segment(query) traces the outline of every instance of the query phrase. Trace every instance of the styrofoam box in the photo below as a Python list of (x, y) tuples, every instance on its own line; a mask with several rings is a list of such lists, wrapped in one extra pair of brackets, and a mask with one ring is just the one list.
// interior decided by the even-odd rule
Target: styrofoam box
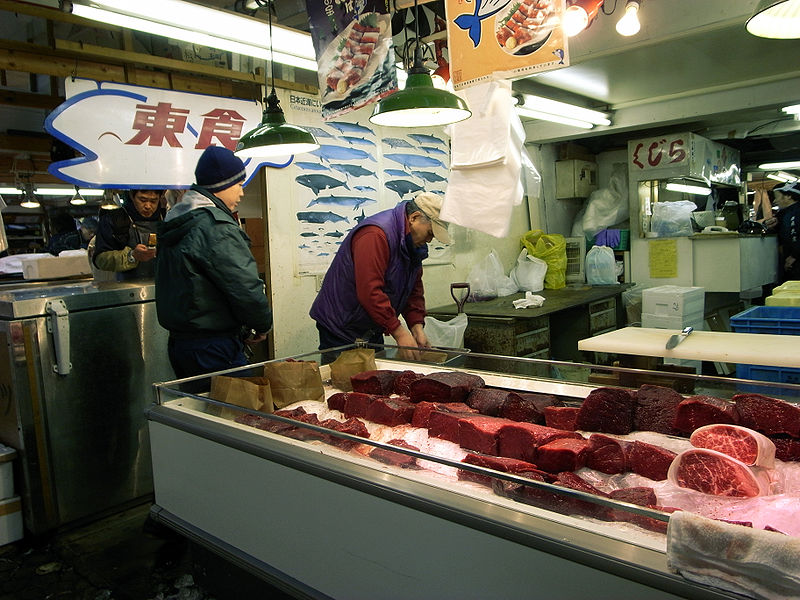
[(87, 254), (82, 254), (67, 256), (54, 256), (43, 254), (41, 257), (22, 259), (23, 279), (48, 279), (75, 276), (80, 275), (91, 274), (91, 269), (88, 260)]
[(16, 455), (16, 450), (0, 444), (0, 500), (8, 498), (14, 495), (14, 487), (12, 462)]
[(642, 312), (661, 316), (686, 315), (704, 311), (704, 287), (684, 287), (669, 285), (655, 287), (644, 289), (642, 293)]
[(704, 313), (702, 311), (684, 315), (661, 315), (642, 312), (641, 326), (647, 328), (675, 329), (680, 330), (687, 326), (691, 326), (696, 330), (704, 330)]
[(23, 523), (21, 507), (21, 501), (19, 496), (17, 496), (0, 501), (0, 545), (4, 545), (18, 540), (23, 537)]

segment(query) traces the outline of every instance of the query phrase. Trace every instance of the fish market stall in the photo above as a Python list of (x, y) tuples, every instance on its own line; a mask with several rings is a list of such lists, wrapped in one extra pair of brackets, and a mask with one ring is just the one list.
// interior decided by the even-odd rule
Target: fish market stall
[[(790, 401), (800, 387), (719, 378), (447, 351), (437, 364), (390, 359), (391, 348), (367, 347), (375, 351), (374, 367), (342, 380), (327, 365), (319, 368), (320, 389), (303, 384), (304, 393), (288, 402), (275, 370), (315, 370), (318, 353), (259, 364), (250, 368), (156, 385), (156, 401), (148, 410), (155, 490), (153, 517), (298, 597), (375, 598), (439, 597), (446, 598), (531, 597), (585, 598), (589, 588), (599, 597), (684, 598), (789, 597), (800, 594), (795, 567), (783, 568), (800, 542), (797, 510), (800, 488), (800, 409)], [(707, 523), (724, 528), (712, 539), (770, 543), (775, 557), (751, 578), (737, 556), (730, 553), (711, 570), (695, 576), (704, 554), (684, 551), (695, 542), (702, 548)], [(220, 401), (221, 382), (230, 375), (251, 376), (240, 385), (263, 385), (266, 376), (278, 409)], [(758, 433), (766, 426), (757, 415), (784, 410), (791, 433)], [(750, 449), (736, 458), (717, 450), (735, 437), (734, 447)], [(611, 389), (594, 383), (613, 376), (621, 385)], [(697, 465), (711, 465), (712, 477), (704, 477)], [(728, 426), (725, 413), (746, 425)], [(780, 585), (783, 595), (769, 596)]]

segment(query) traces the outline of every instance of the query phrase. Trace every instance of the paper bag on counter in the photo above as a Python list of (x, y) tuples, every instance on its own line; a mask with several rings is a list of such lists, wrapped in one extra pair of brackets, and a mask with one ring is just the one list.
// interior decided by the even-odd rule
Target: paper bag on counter
[[(219, 401), (266, 413), (272, 413), (274, 409), (270, 381), (265, 377), (245, 377), (213, 376), (211, 381), (210, 398)], [(227, 407), (221, 407), (220, 416), (229, 419), (233, 419), (242, 413)]]
[(264, 376), (269, 379), (273, 402), (276, 409), (282, 408), (296, 402), (309, 400), (318, 401), (324, 401), (324, 390), (318, 364), (316, 361), (298, 361), (290, 359), (285, 361), (269, 362), (264, 365)]
[(374, 349), (364, 348), (355, 348), (343, 352), (330, 364), (331, 374), (331, 383), (337, 388), (343, 391), (352, 391), (351, 376), (366, 371), (376, 370), (375, 355)]

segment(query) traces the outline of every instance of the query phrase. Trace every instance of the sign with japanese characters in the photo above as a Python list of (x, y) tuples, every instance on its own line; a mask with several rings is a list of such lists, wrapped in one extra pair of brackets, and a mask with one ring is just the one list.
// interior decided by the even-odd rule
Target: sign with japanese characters
[(561, 26), (566, 0), (445, 0), (451, 79), (456, 90), (496, 78), (511, 78), (570, 66), (567, 39)]
[[(82, 156), (52, 163), (49, 168), (50, 174), (76, 185), (111, 189), (134, 188), (187, 188), (194, 182), (194, 168), (203, 150), (210, 145), (223, 146), (233, 150), (243, 134), (259, 125), (262, 113), (262, 105), (252, 100), (218, 97), (192, 93), (81, 79), (66, 79), (66, 100), (47, 117), (45, 128), (49, 133), (77, 150)], [(289, 156), (266, 162), (250, 158), (246, 163), (248, 182), (262, 164), (278, 167), (287, 166), (293, 158)]]

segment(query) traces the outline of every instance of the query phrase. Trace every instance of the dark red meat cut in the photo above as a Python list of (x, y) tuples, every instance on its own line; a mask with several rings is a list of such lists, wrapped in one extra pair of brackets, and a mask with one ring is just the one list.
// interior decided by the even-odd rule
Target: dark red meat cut
[(545, 425), (544, 409), (549, 406), (559, 406), (563, 403), (554, 395), (518, 392), (509, 395), (500, 407), (498, 416), (520, 422), (528, 422)]
[[(502, 472), (515, 474), (524, 473), (535, 473), (539, 472), (535, 465), (528, 462), (514, 459), (472, 453), (468, 453), (462, 462), (487, 468)], [(459, 480), (465, 480), (483, 484), (491, 487), (494, 479), (491, 476), (460, 469), (458, 473)]]
[(430, 412), (428, 430), (429, 436), (435, 437), (459, 444), (459, 420), (463, 415), (459, 413), (454, 413), (438, 411)]
[(372, 370), (356, 374), (350, 378), (353, 391), (370, 394), (389, 395), (394, 392), (394, 380), (400, 372), (391, 370)]
[(642, 506), (656, 506), (658, 502), (654, 488), (641, 486), (614, 490), (609, 494), (612, 499)]
[(331, 395), (327, 400), (327, 404), (330, 409), (337, 410), (344, 412), (344, 410), (346, 399), (346, 394), (343, 392), (339, 392)]
[(655, 385), (643, 385), (636, 391), (636, 406), (634, 414), (634, 429), (657, 432), (669, 435), (677, 435), (678, 431), (674, 427), (675, 420), (679, 403), (683, 400), (683, 396), (673, 389)]
[(373, 400), (367, 408), (365, 418), (370, 421), (384, 425), (393, 426), (410, 423), (414, 412), (415, 405), (407, 400), (405, 397), (378, 397)]
[[(611, 509), (607, 507), (587, 501), (578, 499), (565, 497), (561, 502), (562, 513), (583, 515), (604, 520), (609, 520), (611, 515)], [(608, 497), (608, 494), (596, 488), (576, 474), (571, 472), (559, 472), (555, 484), (572, 489), (602, 497)]]
[(577, 419), (580, 409), (577, 407), (565, 407), (552, 406), (544, 408), (544, 413), (546, 426), (561, 430), (574, 431), (577, 429)]
[(504, 402), (512, 395), (521, 400), (515, 393), (506, 390), (491, 388), (477, 388), (470, 392), (466, 399), (465, 403), (476, 410), (480, 413), (489, 416), (498, 416), (499, 411)]
[(234, 419), (235, 422), (252, 427), (258, 427), (259, 424), (266, 423), (270, 422), (268, 418), (256, 415), (245, 413), (237, 415)]
[(409, 396), (412, 402), (427, 401), (450, 402), (465, 402), (469, 394), (475, 389), (484, 386), (484, 381), (480, 376), (459, 372), (439, 372), (429, 374), (411, 383), (409, 390)]
[(738, 415), (735, 405), (731, 402), (721, 399), (705, 395), (697, 395), (684, 399), (679, 403), (674, 426), (680, 432), (687, 434), (702, 426), (718, 423), (736, 424), (738, 420)]
[(762, 487), (756, 477), (753, 470), (739, 461), (721, 453), (712, 450), (696, 448), (681, 452), (675, 459), (670, 468), (668, 477), (671, 482), (681, 487), (695, 490), (703, 493), (720, 496), (743, 497), (756, 497), (762, 493)]
[[(306, 427), (298, 426), (298, 427), (284, 431), (283, 434), (291, 438), (307, 441), (326, 441), (330, 438), (326, 434)], [(322, 425), (316, 413), (308, 413), (297, 416), (296, 420), (301, 423), (316, 425)]]
[[(417, 466), (416, 457), (382, 448), (375, 447), (369, 452), (369, 456), (383, 463), (404, 468), (408, 468)], [(387, 442), (387, 444), (412, 450), (419, 451), (419, 448), (408, 443), (401, 439), (392, 439)]]
[(800, 439), (800, 407), (782, 400), (769, 397), (758, 394), (739, 394), (732, 397), (740, 417), (739, 424), (769, 435), (784, 434)]
[(537, 450), (537, 464), (540, 469), (552, 473), (559, 473), (565, 471), (574, 471), (584, 467), (589, 447), (589, 441), (582, 438), (559, 438), (540, 446)]
[(627, 457), (626, 455), (627, 468), (632, 472), (656, 481), (661, 481), (666, 479), (670, 466), (676, 455), (676, 453), (654, 445), (638, 441), (634, 441), (627, 446)]
[(459, 445), (464, 448), (487, 454), (494, 455), (498, 455), (497, 442), (497, 438), (499, 430), (508, 424), (507, 420), (494, 417), (490, 417), (481, 415), (462, 415), (459, 419)]
[(581, 405), (577, 418), (576, 427), (579, 430), (600, 432), (616, 434), (627, 434), (633, 430), (633, 417), (636, 404), (635, 398), (628, 390), (617, 388), (596, 388), (590, 392)]
[(589, 438), (589, 450), (586, 461), (586, 466), (604, 473), (611, 474), (623, 473), (627, 470), (626, 447), (630, 442), (620, 440), (601, 434), (594, 433)]
[(438, 411), (454, 413), (477, 414), (477, 411), (463, 403), (446, 403), (420, 402), (414, 405), (414, 413), (411, 422), (413, 426), (426, 428), (429, 427), (429, 420), (431, 412)]
[(375, 398), (380, 397), (370, 394), (366, 394), (358, 392), (347, 392), (345, 400), (344, 409), (343, 411), (346, 417), (359, 417), (366, 418), (368, 408)]
[(535, 462), (538, 447), (555, 439), (570, 437), (581, 439), (580, 434), (548, 427), (531, 423), (524, 423), (517, 422), (507, 424), (499, 430), (497, 450), (499, 455), (528, 461)]
[[(658, 510), (661, 508), (657, 506), (657, 498), (653, 488), (645, 487), (633, 487), (611, 491), (610, 496), (612, 499), (642, 506)], [(619, 509), (613, 509), (611, 515), (613, 520), (618, 521), (629, 522), (649, 530), (662, 533), (666, 533), (668, 523), (660, 520), (645, 516), (635, 514), (627, 510)]]
[(425, 376), (423, 374), (414, 372), (409, 370), (406, 370), (399, 373), (395, 378), (393, 384), (393, 390), (395, 394), (409, 396), (410, 385), (415, 381)]
[[(284, 434), (297, 428), (297, 426), (276, 420), (266, 419), (264, 421), (256, 425), (257, 428), (279, 434)], [(279, 410), (274, 412), (274, 415), (295, 420), (308, 413), (302, 407), (298, 407), (290, 410)]]
[[(367, 429), (363, 422), (355, 418), (350, 418), (343, 422), (333, 419), (329, 419), (322, 422), (321, 425), (329, 429), (364, 438), (370, 437)], [(357, 442), (331, 435), (327, 439), (333, 445), (345, 449), (350, 449), (356, 446)]]
[(784, 436), (770, 436), (770, 438), (775, 445), (776, 449), (776, 458), (783, 461), (800, 461), (800, 440)]

